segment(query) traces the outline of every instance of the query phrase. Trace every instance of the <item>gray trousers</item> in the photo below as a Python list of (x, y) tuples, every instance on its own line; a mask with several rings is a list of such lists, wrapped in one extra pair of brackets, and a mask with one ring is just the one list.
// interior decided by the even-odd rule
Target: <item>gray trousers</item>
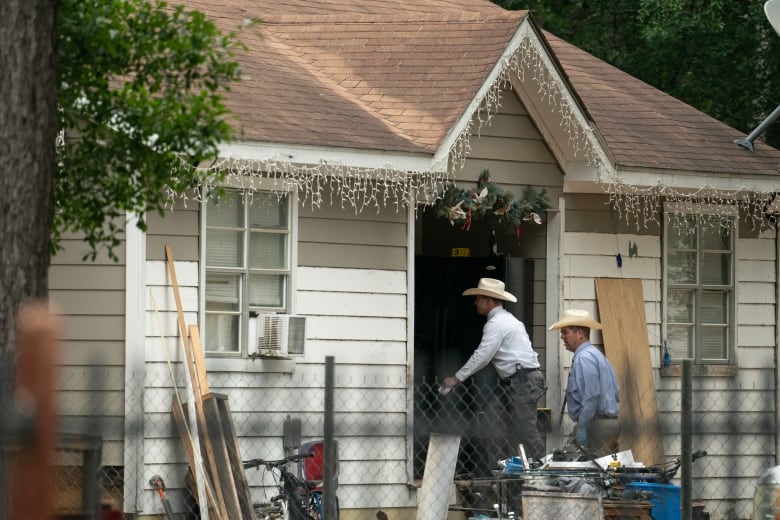
[(512, 377), (499, 383), (493, 406), (494, 417), (499, 417), (503, 427), (500, 429), (502, 438), (497, 439), (496, 446), (500, 453), (495, 454), (497, 460), (518, 455), (518, 445), (522, 442), (526, 455), (530, 458), (539, 459), (545, 455), (545, 446), (537, 424), (537, 402), (544, 394), (546, 389), (544, 377), (540, 370), (528, 372), (520, 370)]

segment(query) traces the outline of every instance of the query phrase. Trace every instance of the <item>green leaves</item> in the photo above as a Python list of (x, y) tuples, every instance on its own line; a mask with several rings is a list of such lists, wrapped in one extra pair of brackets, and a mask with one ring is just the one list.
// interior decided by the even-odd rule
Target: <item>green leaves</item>
[(491, 180), (489, 170), (483, 170), (474, 189), (470, 190), (459, 189), (453, 184), (448, 184), (434, 206), (437, 217), (447, 219), (452, 225), (459, 224), (463, 230), (469, 231), (472, 221), (491, 218), (491, 224), (518, 227), (525, 223), (543, 224), (549, 204), (545, 190), (537, 191), (529, 186), (525, 187), (520, 198), (516, 201), (513, 194)]
[(151, 211), (162, 211), (166, 202), (164, 186), (181, 192), (201, 182), (193, 166), (216, 155), (218, 144), (231, 136), (230, 114), (224, 104), (222, 95), (241, 73), (233, 52), (240, 46), (233, 33), (224, 34), (201, 13), (185, 11), (181, 6), (172, 7), (159, 0), (61, 0), (60, 5), (58, 85), (59, 127), (65, 131), (66, 140), (58, 149), (58, 172), (56, 182), (57, 214), (55, 218), (54, 243), (63, 231), (84, 232), (95, 253), (98, 246), (106, 245), (111, 253), (118, 243), (116, 224), (128, 210), (142, 214)]
[[(663, 91), (746, 133), (753, 129), (780, 104), (780, 40), (763, 14), (763, 0), (493, 0), (496, 4), (515, 9), (529, 9), (545, 29)], [(766, 141), (776, 147), (780, 146), (780, 122), (776, 122), (765, 134)]]

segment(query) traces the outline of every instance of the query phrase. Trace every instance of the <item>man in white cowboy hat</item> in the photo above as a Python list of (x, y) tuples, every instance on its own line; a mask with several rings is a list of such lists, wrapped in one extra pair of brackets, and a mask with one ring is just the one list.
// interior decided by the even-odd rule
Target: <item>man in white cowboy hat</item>
[(479, 314), (487, 317), (480, 343), (465, 364), (453, 376), (445, 378), (442, 383), (442, 391), (448, 391), (492, 362), (501, 382), (492, 406), (495, 412), (500, 407), (504, 430), (495, 449), (495, 461), (518, 454), (518, 445), (522, 443), (527, 456), (537, 460), (543, 456), (545, 447), (538, 429), (537, 420), (537, 402), (545, 392), (545, 381), (540, 369), (538, 354), (534, 351), (524, 324), (503, 307), (504, 301), (517, 302), (517, 297), (506, 291), (503, 281), (490, 278), (481, 278), (477, 287), (463, 291), (464, 296), (475, 295), (475, 305)]
[(613, 368), (602, 351), (590, 343), (590, 330), (603, 328), (600, 323), (591, 318), (590, 313), (584, 310), (571, 309), (564, 312), (562, 318), (551, 326), (549, 330), (559, 329), (565, 348), (574, 354), (566, 390), (566, 404), (570, 418), (575, 422), (574, 436), (577, 444), (591, 456), (596, 458), (617, 452), (620, 429), (618, 417), (619, 405), (619, 392), (616, 376)]

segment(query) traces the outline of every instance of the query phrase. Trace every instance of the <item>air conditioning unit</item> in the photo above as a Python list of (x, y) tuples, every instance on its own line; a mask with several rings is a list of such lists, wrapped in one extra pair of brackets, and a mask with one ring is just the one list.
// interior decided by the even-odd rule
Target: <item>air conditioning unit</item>
[(305, 351), (305, 317), (286, 314), (261, 314), (251, 320), (254, 324), (254, 333), (250, 321), (250, 338), (256, 338), (253, 356), (268, 358), (286, 358), (292, 355), (303, 355)]

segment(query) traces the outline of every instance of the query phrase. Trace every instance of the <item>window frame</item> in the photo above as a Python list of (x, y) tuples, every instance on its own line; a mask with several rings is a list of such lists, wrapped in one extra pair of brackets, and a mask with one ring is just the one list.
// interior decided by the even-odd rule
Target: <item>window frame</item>
[[(286, 230), (287, 238), (285, 248), (287, 263), (287, 269), (272, 269), (287, 277), (283, 295), (283, 307), (261, 307), (260, 312), (293, 314), (296, 306), (295, 295), (295, 281), (297, 277), (298, 201), (297, 191), (293, 186), (283, 190), (276, 186), (264, 188), (265, 183), (256, 181), (252, 188), (245, 188), (234, 183), (225, 183), (220, 189), (237, 191), (241, 194), (244, 213), (243, 226), (243, 243), (244, 258), (248, 260), (249, 248), (249, 237), (252, 233), (248, 218), (249, 207), (247, 203), (257, 192), (272, 193), (284, 193), (287, 197), (287, 225)], [(247, 261), (241, 269), (239, 325), (239, 345), (237, 350), (221, 352), (207, 350), (205, 344), (206, 332), (206, 287), (207, 273), (220, 271), (207, 268), (206, 261), (207, 246), (206, 241), (208, 227), (208, 190), (214, 188), (203, 188), (200, 207), (199, 252), (199, 321), (202, 325), (203, 351), (208, 364), (222, 360), (228, 363), (232, 360), (244, 360), (255, 361), (250, 357), (251, 351), (249, 344), (249, 319), (251, 315), (248, 296), (248, 280), (252, 270)], [(224, 271), (239, 272), (234, 267)]]
[[(738, 285), (736, 264), (737, 260), (738, 228), (738, 211), (737, 207), (709, 204), (672, 203), (666, 202), (663, 209), (662, 248), (662, 337), (668, 339), (668, 328), (670, 324), (668, 316), (669, 291), (681, 286), (692, 288), (696, 295), (694, 303), (692, 328), (693, 332), (693, 364), (705, 366), (721, 366), (734, 364), (736, 358)], [(668, 271), (670, 250), (669, 240), (671, 233), (671, 219), (674, 214), (684, 218), (690, 216), (698, 219), (718, 219), (727, 218), (731, 219), (729, 262), (730, 285), (703, 284), (701, 280), (701, 270), (700, 255), (708, 250), (701, 247), (700, 237), (701, 225), (697, 221), (696, 232), (697, 237), (696, 250), (696, 270), (697, 278), (694, 284), (670, 284)], [(716, 287), (727, 295), (726, 323), (728, 330), (726, 337), (726, 359), (706, 359), (702, 357), (701, 338), (700, 332), (702, 328), (701, 317), (702, 308), (701, 293)], [(672, 365), (679, 365), (681, 358), (672, 357)]]

